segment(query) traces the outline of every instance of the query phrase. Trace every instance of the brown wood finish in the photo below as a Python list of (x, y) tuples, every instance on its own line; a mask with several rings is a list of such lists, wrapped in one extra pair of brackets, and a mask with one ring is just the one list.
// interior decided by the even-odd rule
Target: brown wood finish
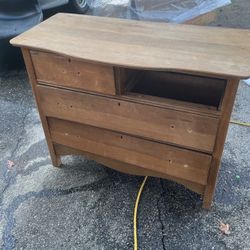
[(157, 106), (163, 108), (171, 109), (175, 110), (175, 109), (183, 112), (187, 112), (201, 115), (205, 116), (206, 115), (210, 117), (216, 118), (220, 118), (221, 112), (214, 107), (201, 104), (186, 102), (168, 98), (164, 98), (155, 96), (141, 94), (137, 93), (129, 92), (125, 94), (127, 95), (123, 95), (122, 94), (121, 99), (132, 101), (135, 101), (140, 103), (149, 105), (153, 106)]
[(171, 176), (205, 185), (207, 180), (207, 175), (211, 160), (211, 156), (195, 152), (189, 151), (175, 147), (138, 138), (120, 133), (98, 128), (56, 119), (49, 118), (49, 124), (51, 133), (52, 141), (58, 144), (67, 145), (73, 148), (105, 157), (158, 172), (159, 173), (163, 173)]
[(51, 140), (50, 134), (46, 117), (43, 113), (39, 104), (39, 97), (37, 94), (37, 82), (32, 62), (30, 53), (28, 49), (24, 48), (22, 48), (22, 51), (26, 67), (31, 85), (34, 96), (35, 97), (38, 110), (43, 128), (48, 146), (48, 147), (53, 165), (59, 167), (61, 163), (60, 157), (57, 156), (54, 149), (53, 144)]
[(203, 207), (207, 209), (211, 206), (231, 113), (239, 80), (250, 76), (250, 59), (246, 55), (250, 54), (250, 31), (158, 23), (124, 20), (112, 18), (83, 16), (68, 14), (58, 14), (29, 31), (11, 40), (11, 43), (21, 47), (51, 156), (53, 165), (58, 166), (60, 162), (60, 156), (67, 154), (82, 154), (100, 163), (125, 173), (140, 175), (148, 175), (173, 180), (202, 195), (204, 199)]
[(44, 82), (55, 85), (69, 87), (73, 88), (86, 90), (99, 92), (114, 95), (116, 91), (113, 72), (113, 68), (110, 66), (100, 65), (76, 60), (70, 57), (64, 57), (59, 55), (48, 53), (43, 52), (31, 51), (31, 56), (35, 71), (38, 82)]
[(39, 50), (43, 50), (60, 54), (97, 63), (101, 63), (128, 68), (147, 69), (166, 71), (183, 71), (196, 74), (197, 72), (223, 76), (229, 76), (242, 78), (246, 78), (250, 77), (250, 57), (246, 56), (250, 53), (250, 30), (245, 30), (215, 27), (203, 27), (195, 25), (177, 24), (146, 22), (141, 21), (73, 14), (59, 13), (48, 19), (40, 24), (34, 29), (30, 30), (11, 40), (11, 43), (17, 46), (23, 46)]
[(215, 136), (217, 131), (218, 119), (214, 118), (166, 109), (154, 107), (147, 105), (140, 104), (99, 96), (82, 93), (38, 85), (37, 87), (43, 112), (48, 116), (69, 120), (98, 127), (100, 126), (107, 129), (118, 131), (146, 138), (190, 148), (200, 151), (207, 152), (212, 152), (214, 145)]
[(110, 167), (118, 171), (128, 174), (142, 176), (151, 176), (155, 177), (168, 179), (176, 182), (185, 186), (196, 193), (203, 194), (205, 186), (197, 183), (188, 181), (181, 179), (176, 178), (172, 176), (164, 174), (165, 173), (159, 173), (155, 171), (137, 166), (128, 164), (126, 163), (98, 155), (69, 147), (64, 145), (56, 144), (54, 144), (55, 150), (57, 154), (62, 156), (67, 155), (83, 155), (89, 159), (94, 160), (108, 167)]
[(222, 110), (223, 112), (220, 121), (216, 139), (215, 145), (212, 156), (212, 161), (208, 178), (208, 183), (205, 190), (204, 197), (203, 208), (210, 208), (212, 201), (216, 184), (217, 177), (220, 166), (221, 159), (228, 128), (231, 114), (239, 82), (239, 79), (229, 79), (227, 83), (227, 85), (225, 93), (222, 104)]

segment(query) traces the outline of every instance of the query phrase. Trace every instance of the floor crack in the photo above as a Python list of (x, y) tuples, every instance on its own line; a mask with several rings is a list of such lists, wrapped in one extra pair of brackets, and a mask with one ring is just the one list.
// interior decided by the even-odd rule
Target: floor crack
[[(25, 130), (25, 122), (30, 112), (30, 110), (28, 110), (23, 117), (21, 123), (21, 131), (19, 136), (17, 140), (17, 142), (15, 146), (11, 152), (10, 156), (8, 157), (10, 160), (14, 160), (14, 157), (16, 152), (20, 145), (21, 141), (22, 141)], [(10, 175), (8, 174), (9, 170), (7, 167), (4, 171), (4, 175), (3, 176), (6, 184), (5, 185), (0, 195), (0, 205), (2, 205), (4, 196), (4, 194), (6, 191), (10, 186), (13, 181), (14, 180), (15, 180), (17, 173), (15, 173), (12, 175)], [(5, 216), (6, 216), (6, 212), (4, 211)], [(9, 223), (7, 220), (7, 224)], [(3, 238), (4, 240), (4, 235)], [(7, 249), (9, 248), (4, 248)]]
[(160, 183), (162, 191), (158, 200), (157, 201), (158, 217), (158, 219), (161, 225), (161, 229), (162, 237), (161, 236), (162, 246), (163, 250), (167, 250), (166, 249), (164, 241), (165, 233), (165, 229), (164, 224), (161, 217), (160, 202), (163, 196), (165, 196), (165, 192), (166, 193), (164, 188), (163, 185), (162, 181), (160, 178)]

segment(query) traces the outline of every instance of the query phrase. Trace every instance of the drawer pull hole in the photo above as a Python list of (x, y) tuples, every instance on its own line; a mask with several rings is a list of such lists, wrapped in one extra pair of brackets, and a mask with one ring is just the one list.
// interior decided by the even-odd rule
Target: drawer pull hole
[(74, 106), (70, 105), (70, 109), (71, 108)]
[(173, 125), (169, 126), (173, 129), (176, 127)]
[(69, 64), (71, 61), (70, 57), (68, 60)]
[(122, 105), (120, 103), (120, 102), (118, 102), (118, 106)]
[(123, 136), (120, 136), (121, 139), (123, 139)]

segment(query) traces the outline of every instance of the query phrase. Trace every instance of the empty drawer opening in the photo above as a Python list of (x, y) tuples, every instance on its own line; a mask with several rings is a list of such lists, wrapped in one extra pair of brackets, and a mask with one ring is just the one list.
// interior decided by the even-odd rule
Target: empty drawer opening
[(146, 98), (150, 97), (152, 101), (153, 96), (155, 101), (164, 99), (167, 100), (171, 99), (179, 101), (205, 105), (215, 109), (219, 109), (224, 93), (226, 85), (226, 81), (224, 80), (213, 78), (197, 76), (187, 74), (173, 73), (168, 72), (146, 71), (137, 71), (133, 70), (133, 74), (137, 76), (133, 78), (133, 82), (129, 81), (126, 83), (125, 94)]

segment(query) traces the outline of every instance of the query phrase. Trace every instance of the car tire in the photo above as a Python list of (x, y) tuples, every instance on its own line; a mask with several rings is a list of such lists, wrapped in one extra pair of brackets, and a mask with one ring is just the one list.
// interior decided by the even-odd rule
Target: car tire
[(69, 6), (71, 11), (79, 14), (83, 14), (87, 12), (85, 11), (87, 11), (89, 7), (86, 0), (69, 0)]

